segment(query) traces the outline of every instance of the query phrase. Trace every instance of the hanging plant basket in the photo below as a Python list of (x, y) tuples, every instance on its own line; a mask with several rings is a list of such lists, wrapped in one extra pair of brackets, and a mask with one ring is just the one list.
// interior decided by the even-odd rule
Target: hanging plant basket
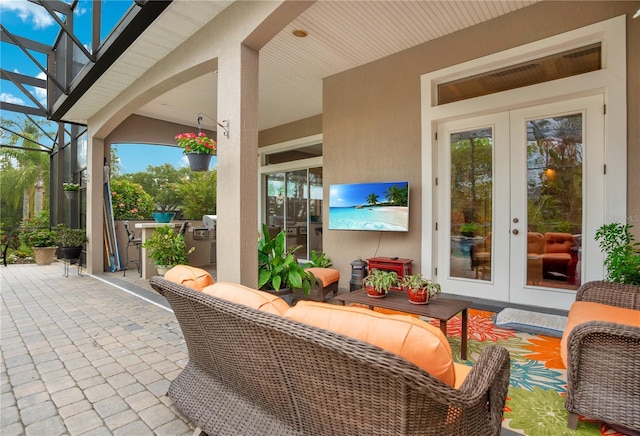
[(77, 196), (77, 191), (64, 191), (65, 195), (66, 198), (70, 200), (74, 200)]
[(191, 171), (208, 171), (210, 162), (212, 155), (203, 153), (186, 153), (190, 164)]

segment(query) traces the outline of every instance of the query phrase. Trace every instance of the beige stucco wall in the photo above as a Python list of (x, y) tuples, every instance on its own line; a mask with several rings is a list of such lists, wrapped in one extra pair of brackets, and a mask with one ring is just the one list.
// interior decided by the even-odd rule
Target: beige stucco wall
[[(396, 256), (414, 258), (414, 272), (430, 273), (421, 269), (421, 215), (423, 208), (421, 201), (421, 104), (420, 75), (628, 13), (627, 27), (628, 64), (628, 221), (640, 228), (640, 149), (640, 110), (637, 97), (640, 93), (640, 19), (630, 19), (638, 8), (638, 2), (543, 2), (374, 62), (325, 79), (323, 90), (323, 160), (324, 196), (329, 197), (329, 184), (354, 182), (410, 180), (410, 231), (406, 233), (383, 233), (332, 231), (324, 229), (324, 248), (341, 273), (340, 288), (349, 288), (350, 262), (359, 257)], [(325, 201), (324, 215), (328, 214), (328, 205)]]
[(295, 139), (302, 138), (322, 133), (322, 114), (300, 120), (273, 128), (264, 130), (259, 132), (259, 146), (265, 146), (284, 142)]
[[(133, 114), (126, 119), (107, 135), (104, 140), (105, 145), (124, 143), (132, 143), (155, 144), (177, 146), (175, 138), (177, 134), (195, 130), (194, 126), (188, 126), (155, 119)], [(215, 140), (218, 132), (206, 130), (207, 136)], [(196, 124), (195, 118), (193, 123)]]

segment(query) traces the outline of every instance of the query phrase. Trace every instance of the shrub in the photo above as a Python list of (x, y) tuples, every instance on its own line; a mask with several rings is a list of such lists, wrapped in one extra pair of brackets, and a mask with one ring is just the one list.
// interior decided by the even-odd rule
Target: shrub
[(630, 230), (632, 226), (627, 224), (615, 223), (601, 226), (595, 233), (595, 238), (599, 243), (601, 250), (607, 256), (604, 262), (607, 272), (607, 280), (616, 283), (622, 283), (640, 285), (640, 243), (636, 243), (633, 235)]
[(19, 237), (20, 242), (27, 247), (51, 247), (57, 245), (57, 234), (50, 229), (48, 212), (42, 211), (37, 214), (32, 218), (26, 218), (22, 221), (21, 230)]
[(113, 214), (115, 220), (135, 219), (133, 220), (149, 219), (152, 213), (155, 209), (153, 199), (149, 194), (145, 192), (141, 185), (125, 180), (111, 180), (111, 187)]

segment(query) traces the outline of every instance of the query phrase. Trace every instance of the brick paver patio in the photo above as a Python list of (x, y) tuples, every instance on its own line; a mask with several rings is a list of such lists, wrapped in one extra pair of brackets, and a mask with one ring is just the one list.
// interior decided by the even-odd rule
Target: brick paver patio
[(67, 278), (63, 277), (63, 266), (60, 261), (48, 266), (14, 265), (1, 268), (1, 364), (0, 432), (3, 436), (26, 435), (179, 435), (193, 434), (194, 427), (174, 406), (166, 394), (170, 381), (174, 379), (187, 362), (186, 348), (174, 315), (169, 311), (88, 275), (78, 276), (73, 268)]

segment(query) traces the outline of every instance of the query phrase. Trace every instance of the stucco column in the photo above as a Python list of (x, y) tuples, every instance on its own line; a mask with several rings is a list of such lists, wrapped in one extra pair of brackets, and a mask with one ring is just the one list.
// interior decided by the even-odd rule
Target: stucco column
[(102, 139), (93, 138), (89, 129), (87, 151), (87, 171), (88, 177), (87, 196), (86, 200), (87, 204), (87, 214), (86, 229), (88, 238), (86, 263), (88, 273), (92, 274), (96, 273), (100, 273), (104, 271), (104, 267), (103, 220), (103, 173), (104, 143)]
[(218, 60), (218, 120), (230, 120), (230, 136), (226, 138), (221, 127), (217, 129), (218, 152), (217, 201), (217, 281), (226, 281), (238, 283), (255, 288), (257, 284), (258, 196), (258, 122), (258, 52), (245, 46), (225, 47)]

